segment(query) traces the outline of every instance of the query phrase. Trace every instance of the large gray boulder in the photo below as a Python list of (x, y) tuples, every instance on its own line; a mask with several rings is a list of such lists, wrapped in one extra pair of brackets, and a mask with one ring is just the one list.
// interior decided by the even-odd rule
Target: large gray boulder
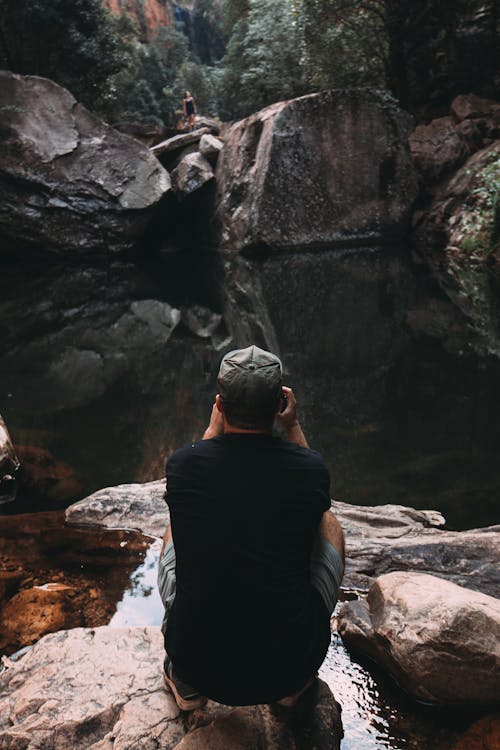
[(170, 177), (146, 147), (134, 139), (116, 131), (76, 101), (70, 92), (47, 79), (30, 76), (22, 76), (3, 71), (0, 75), (0, 107), (2, 114), (0, 129), (2, 144), (0, 155), (0, 190), (2, 197), (0, 208), (0, 250), (15, 250), (30, 246), (66, 255), (86, 253), (114, 253), (130, 249), (145, 227), (155, 206), (170, 189)]
[(172, 175), (176, 192), (184, 196), (189, 195), (200, 188), (215, 177), (210, 164), (198, 151), (187, 155), (182, 159), (177, 167), (173, 170)]
[(102, 627), (93, 629), (75, 628), (46, 636), (23, 658), (9, 667), (0, 677), (0, 745), (3, 750), (32, 750), (49, 747), (56, 750), (125, 750), (164, 748), (184, 750), (245, 750), (250, 747), (264, 747), (268, 750), (297, 749), (314, 746), (318, 750), (336, 750), (340, 747), (341, 725), (338, 707), (331, 692), (324, 682), (318, 681), (293, 711), (265, 705), (240, 708), (226, 707), (209, 701), (205, 708), (187, 714), (180, 712), (171, 693), (164, 685), (162, 673), (163, 639), (159, 628), (119, 628)]
[(375, 93), (365, 90), (327, 91), (275, 104), (235, 124), (224, 133), (224, 145), (216, 172), (220, 201), (218, 213), (223, 247), (234, 251), (267, 249), (330, 249), (334, 246), (373, 246), (387, 239), (399, 239), (406, 228), (410, 210), (417, 193), (416, 177), (406, 141), (410, 126), (410, 117)]
[[(346, 570), (342, 586), (345, 590), (366, 591), (377, 576), (397, 570), (430, 573), (472, 589), (493, 595), (500, 590), (500, 527), (458, 532), (444, 531), (439, 528), (445, 521), (437, 511), (421, 511), (397, 505), (388, 505), (371, 507), (335, 502), (331, 505), (345, 532), (347, 555)], [(89, 525), (113, 529), (133, 529), (157, 537), (162, 537), (168, 520), (168, 509), (164, 500), (165, 480), (160, 480), (146, 484), (131, 484), (99, 490), (66, 509), (66, 522), (70, 524)]]
[(386, 668), (405, 689), (419, 700), (439, 704), (488, 705), (499, 701), (500, 691), (500, 600), (463, 588), (430, 575), (401, 573), (392, 573), (378, 578), (371, 587), (366, 601), (351, 602), (344, 605), (338, 619), (340, 633), (348, 648), (365, 653)]
[(15, 475), (19, 467), (19, 462), (15, 453), (10, 436), (5, 423), (0, 414), (0, 505), (4, 503), (12, 501), (15, 497), (16, 490)]

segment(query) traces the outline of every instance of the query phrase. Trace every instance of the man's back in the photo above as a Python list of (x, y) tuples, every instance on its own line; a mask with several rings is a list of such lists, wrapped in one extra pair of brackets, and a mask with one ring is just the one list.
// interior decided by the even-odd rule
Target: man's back
[(203, 694), (227, 704), (270, 702), (299, 690), (322, 662), (329, 644), (329, 616), (321, 597), (310, 582), (310, 559), (316, 533), (323, 513), (330, 505), (328, 472), (319, 454), (267, 434), (225, 434), (181, 448), (169, 460), (167, 466), (167, 496), (175, 542), (177, 584), (175, 601), (168, 620), (166, 648), (180, 677), (195, 686)]

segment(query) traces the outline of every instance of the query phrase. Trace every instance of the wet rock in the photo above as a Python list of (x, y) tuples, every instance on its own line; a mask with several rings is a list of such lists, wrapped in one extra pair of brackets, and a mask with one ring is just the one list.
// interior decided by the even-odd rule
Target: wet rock
[(500, 746), (500, 714), (486, 716), (474, 723), (452, 748), (451, 750), (497, 750)]
[[(494, 595), (500, 590), (500, 528), (496, 527), (460, 532), (443, 531), (439, 528), (445, 521), (437, 511), (421, 511), (397, 505), (389, 505), (370, 507), (334, 502), (332, 508), (344, 528), (348, 558), (342, 588), (366, 591), (377, 576), (397, 570), (430, 573), (475, 590)], [(132, 528), (157, 537), (162, 537), (168, 520), (168, 510), (163, 498), (165, 484), (163, 479), (143, 485), (133, 484), (100, 490), (66, 509), (66, 521), (70, 524), (84, 524), (108, 528)]]
[(181, 312), (181, 318), (183, 323), (196, 335), (202, 338), (210, 338), (219, 326), (222, 320), (222, 316), (205, 307), (200, 305), (196, 305), (188, 308), (184, 308)]
[(222, 140), (210, 134), (206, 134), (200, 139), (199, 148), (200, 153), (211, 163), (215, 163), (224, 145)]
[(75, 101), (70, 93), (50, 80), (37, 77), (15, 75), (5, 71), (0, 74), (0, 104), (3, 112), (1, 130), (3, 147), (0, 157), (0, 188), (3, 196), (0, 211), (0, 226), (3, 235), (0, 250), (19, 250), (26, 246), (33, 246), (64, 255), (79, 255), (83, 253), (114, 253), (130, 249), (147, 225), (154, 207), (170, 189), (170, 177), (146, 148), (133, 139), (116, 131)]
[(198, 152), (186, 155), (172, 173), (172, 177), (174, 182), (174, 189), (183, 195), (188, 195), (199, 189), (206, 183), (215, 177), (209, 162)]
[(2, 608), (0, 616), (0, 651), (4, 651), (11, 644), (30, 645), (40, 639), (43, 635), (67, 628), (76, 627), (83, 624), (83, 615), (75, 607), (71, 594), (75, 592), (68, 586), (49, 586), (44, 587), (38, 586), (28, 589), (24, 589), (12, 597)]
[(233, 750), (257, 745), (272, 750), (314, 747), (320, 750), (334, 750), (340, 747), (341, 725), (337, 704), (327, 685), (320, 680), (293, 711), (263, 705), (240, 708), (225, 707), (209, 701), (203, 709), (186, 714), (180, 712), (162, 677), (163, 641), (159, 628), (114, 628), (102, 627), (91, 630), (79, 628), (46, 636), (25, 656), (0, 676), (0, 743), (2, 747), (29, 750), (52, 746), (56, 739), (59, 750), (110, 750), (114, 747), (129, 750), (161, 746), (167, 748)]
[(15, 453), (11, 439), (5, 423), (0, 414), (0, 505), (14, 500), (16, 495), (16, 473), (19, 467), (19, 461)]
[(500, 600), (463, 588), (429, 575), (401, 573), (392, 573), (380, 577), (372, 584), (366, 602), (345, 603), (338, 619), (340, 633), (348, 648), (364, 652), (388, 670), (402, 686), (417, 699), (427, 702), (451, 705), (488, 705), (497, 701), (500, 694), (500, 655), (498, 648), (500, 633)]
[(329, 91), (275, 104), (235, 124), (224, 133), (224, 146), (217, 167), (217, 182), (220, 199), (218, 214), (222, 246), (232, 251), (295, 249), (330, 249), (334, 246), (373, 245), (390, 238), (399, 239), (406, 229), (410, 210), (417, 193), (416, 177), (406, 142), (410, 123), (408, 116), (371, 92), (363, 91)]
[(68, 524), (81, 525), (88, 525), (110, 529), (134, 529), (158, 538), (163, 536), (169, 518), (168, 511), (164, 498), (165, 490), (165, 479), (142, 484), (128, 484), (103, 489), (78, 502), (73, 504), (66, 509), (65, 517)]

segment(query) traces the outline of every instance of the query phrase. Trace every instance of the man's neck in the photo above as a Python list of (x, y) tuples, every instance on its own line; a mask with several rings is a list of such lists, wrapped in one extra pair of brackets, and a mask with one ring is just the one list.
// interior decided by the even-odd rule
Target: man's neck
[(224, 421), (224, 434), (259, 434), (272, 435), (272, 430), (258, 429), (249, 429), (239, 428), (229, 424), (226, 419)]

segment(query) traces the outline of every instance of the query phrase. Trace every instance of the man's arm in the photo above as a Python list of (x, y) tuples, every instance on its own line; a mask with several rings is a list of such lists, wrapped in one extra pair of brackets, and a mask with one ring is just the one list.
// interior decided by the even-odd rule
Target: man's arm
[(297, 406), (295, 397), (291, 388), (284, 386), (282, 388), (287, 400), (287, 405), (284, 411), (278, 413), (276, 418), (278, 422), (283, 428), (285, 433), (285, 437), (287, 441), (295, 443), (305, 448), (309, 447), (297, 417)]

